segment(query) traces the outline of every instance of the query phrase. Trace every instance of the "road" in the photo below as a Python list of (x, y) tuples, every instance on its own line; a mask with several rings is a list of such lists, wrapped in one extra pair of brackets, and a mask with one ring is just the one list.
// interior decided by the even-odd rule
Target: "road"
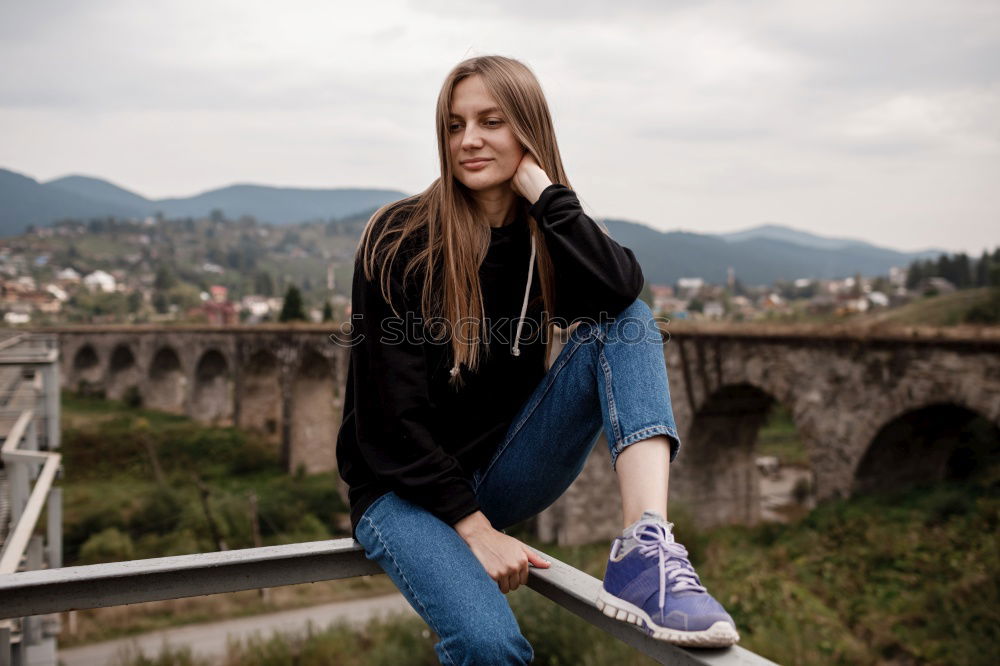
[(361, 624), (374, 617), (400, 613), (416, 615), (401, 595), (394, 593), (389, 595), (348, 601), (210, 623), (185, 626), (58, 651), (58, 657), (63, 666), (110, 666), (120, 650), (132, 642), (149, 658), (158, 654), (164, 639), (172, 646), (188, 645), (196, 657), (221, 659), (226, 653), (228, 636), (243, 638), (258, 633), (267, 638), (275, 631), (286, 633), (303, 633), (310, 621), (317, 629), (344, 618)]

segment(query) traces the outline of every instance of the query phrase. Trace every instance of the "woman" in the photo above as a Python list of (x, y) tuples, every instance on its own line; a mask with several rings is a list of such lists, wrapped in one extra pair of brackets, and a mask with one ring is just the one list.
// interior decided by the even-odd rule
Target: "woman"
[[(634, 254), (614, 241), (584, 213), (563, 169), (547, 104), (534, 74), (517, 60), (489, 55), (462, 61), (446, 78), (436, 106), (441, 176), (422, 193), (378, 209), (365, 229), (356, 256), (353, 290), (352, 343), (343, 421), (337, 443), (339, 470), (349, 489), (353, 533), (370, 559), (378, 562), (441, 640), (434, 646), (442, 663), (528, 663), (533, 656), (503, 595), (527, 582), (529, 566), (548, 567), (544, 558), (502, 530), (543, 510), (561, 495), (579, 473), (603, 426), (621, 491), (625, 529), (614, 541), (598, 605), (606, 614), (639, 624), (658, 638), (685, 645), (730, 645), (738, 639), (732, 619), (704, 588), (666, 520), (668, 468), (680, 445), (672, 413), (660, 332), (647, 305), (637, 299), (644, 281)], [(555, 325), (570, 334), (556, 341), (550, 334)]]

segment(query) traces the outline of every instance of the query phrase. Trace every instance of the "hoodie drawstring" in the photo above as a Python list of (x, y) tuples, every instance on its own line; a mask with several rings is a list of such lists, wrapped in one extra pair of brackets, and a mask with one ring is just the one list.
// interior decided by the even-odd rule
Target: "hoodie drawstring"
[[(531, 251), (529, 260), (528, 275), (525, 287), (521, 310), (511, 351), (512, 356), (516, 357), (520, 356), (519, 340), (527, 309), (532, 281), (536, 254), (536, 242), (533, 233), (531, 236)], [(450, 371), (451, 376), (456, 376), (459, 372), (459, 365), (455, 364)], [(485, 322), (485, 316), (483, 321)]]
[(528, 303), (530, 288), (532, 281), (535, 258), (536, 253), (535, 238), (533, 234), (531, 236), (531, 252), (529, 260), (529, 269), (523, 299), (521, 311), (517, 326), (515, 338), (511, 351), (512, 355), (516, 357), (520, 355), (520, 351), (518, 347), (521, 330), (523, 325)]

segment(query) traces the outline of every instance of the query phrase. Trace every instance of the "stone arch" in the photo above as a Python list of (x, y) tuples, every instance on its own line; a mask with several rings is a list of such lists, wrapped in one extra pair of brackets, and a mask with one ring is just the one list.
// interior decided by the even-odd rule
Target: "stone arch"
[(140, 373), (135, 356), (127, 343), (120, 343), (114, 347), (111, 354), (108, 371), (107, 396), (111, 399), (121, 399), (131, 386), (138, 389), (140, 383)]
[(174, 349), (169, 346), (162, 346), (155, 352), (149, 367), (149, 389), (144, 402), (150, 408), (176, 413), (183, 413), (184, 400), (187, 387), (187, 379), (183, 371), (180, 358)]
[(88, 392), (94, 390), (102, 381), (102, 370), (99, 357), (93, 345), (86, 343), (77, 349), (73, 357), (72, 367), (73, 379), (73, 388), (81, 392)]
[(771, 394), (759, 387), (748, 383), (722, 385), (710, 394), (697, 410), (685, 435), (677, 462), (683, 457), (682, 468), (670, 476), (671, 504), (679, 503), (700, 526), (737, 523), (752, 524), (760, 521), (761, 489), (760, 474), (756, 462), (755, 446), (760, 428), (765, 423), (776, 400)]
[(282, 402), (280, 375), (280, 364), (276, 355), (269, 350), (263, 349), (255, 352), (250, 356), (242, 373), (240, 397), (240, 426), (259, 431), (271, 442), (279, 443), (281, 438), (281, 424)]
[(856, 465), (853, 477), (852, 493), (868, 493), (894, 490), (920, 484), (927, 484), (949, 479), (966, 478), (989, 463), (1000, 459), (1000, 427), (976, 411), (956, 402), (934, 402), (897, 413), (880, 427)]
[(292, 394), (289, 468), (294, 472), (301, 463), (310, 474), (336, 469), (335, 445), (338, 417), (336, 405), (336, 390), (331, 362), (314, 349), (306, 349), (292, 380)]
[(203, 352), (196, 365), (192, 398), (190, 405), (190, 416), (197, 420), (215, 425), (231, 424), (233, 401), (233, 385), (229, 363), (224, 355), (217, 349), (212, 348)]

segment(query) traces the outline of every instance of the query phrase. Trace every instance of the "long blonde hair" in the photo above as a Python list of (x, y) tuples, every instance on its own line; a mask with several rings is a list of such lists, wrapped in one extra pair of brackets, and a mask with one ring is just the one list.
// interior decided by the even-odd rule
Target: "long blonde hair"
[[(483, 343), (483, 300), (478, 271), (490, 245), (490, 225), (465, 186), (454, 177), (448, 130), (451, 96), (456, 85), (467, 77), (478, 74), (521, 144), (536, 160), (552, 182), (571, 187), (563, 167), (548, 106), (538, 80), (527, 66), (515, 59), (494, 55), (466, 59), (454, 67), (444, 80), (437, 102), (436, 122), (441, 174), (424, 192), (379, 208), (372, 216), (362, 234), (355, 260), (362, 260), (366, 278), (371, 280), (378, 265), (382, 293), (393, 309), (390, 292), (392, 262), (411, 234), (426, 232), (426, 237), (403, 270), (404, 279), (416, 270), (422, 274), (421, 313), (424, 322), (440, 316), (450, 324), (453, 366), (463, 364), (474, 373), (480, 368), (480, 352), (489, 348)], [(528, 215), (529, 228), (536, 245), (537, 266), (543, 297), (542, 331), (548, 331), (554, 304), (554, 276), (552, 262), (537, 222)], [(455, 388), (462, 385), (462, 374), (453, 372), (450, 382)], [(463, 322), (462, 331), (455, 331), (455, 322)], [(527, 202), (518, 200), (515, 205), (527, 207)], [(552, 336), (545, 336), (548, 351)]]

